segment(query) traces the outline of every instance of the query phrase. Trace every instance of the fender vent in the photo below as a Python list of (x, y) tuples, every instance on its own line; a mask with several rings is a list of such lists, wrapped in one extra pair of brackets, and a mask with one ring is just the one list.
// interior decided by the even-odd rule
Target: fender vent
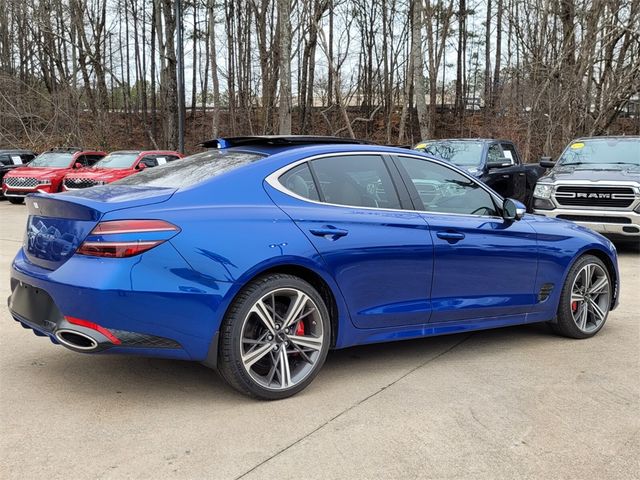
[(554, 283), (547, 283), (543, 284), (539, 292), (538, 297), (538, 301), (541, 302), (545, 301), (550, 295), (554, 287)]

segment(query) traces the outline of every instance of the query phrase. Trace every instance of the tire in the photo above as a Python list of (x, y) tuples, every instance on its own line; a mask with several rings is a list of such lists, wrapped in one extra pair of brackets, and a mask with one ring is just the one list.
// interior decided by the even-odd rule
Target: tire
[[(606, 322), (611, 304), (611, 296), (613, 288), (609, 272), (605, 264), (598, 258), (592, 255), (584, 255), (578, 259), (570, 269), (564, 284), (557, 313), (557, 322), (549, 324), (555, 332), (566, 337), (578, 339), (590, 338), (600, 331)], [(586, 295), (584, 291), (584, 285), (586, 285)]]
[(268, 274), (252, 281), (237, 295), (225, 316), (221, 325), (218, 364), (218, 368), (223, 378), (234, 388), (243, 394), (267, 400), (275, 400), (289, 397), (301, 391), (311, 383), (323, 365), (329, 349), (331, 334), (331, 323), (328, 310), (320, 294), (308, 283), (298, 277), (286, 274)]
[(9, 201), (12, 204), (16, 204), (16, 205), (24, 203), (24, 198), (20, 197), (6, 197)]

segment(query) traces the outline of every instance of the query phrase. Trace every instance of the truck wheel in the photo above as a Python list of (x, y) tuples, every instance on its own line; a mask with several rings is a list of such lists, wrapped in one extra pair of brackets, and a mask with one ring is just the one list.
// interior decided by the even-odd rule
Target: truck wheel
[(601, 330), (605, 323), (611, 306), (611, 296), (613, 287), (608, 269), (600, 259), (592, 255), (584, 255), (577, 260), (570, 270), (563, 288), (558, 309), (557, 322), (551, 324), (552, 329), (560, 334), (571, 338), (582, 339), (591, 337)]
[(7, 197), (7, 198), (11, 204), (21, 204), (24, 202), (24, 198), (20, 197)]

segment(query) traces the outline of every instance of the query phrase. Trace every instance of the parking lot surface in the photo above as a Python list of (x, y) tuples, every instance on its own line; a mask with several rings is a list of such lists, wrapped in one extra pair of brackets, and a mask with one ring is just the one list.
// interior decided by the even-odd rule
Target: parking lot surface
[(80, 355), (24, 330), (9, 316), (4, 299), (9, 295), (8, 273), (11, 260), (21, 245), (27, 209), (0, 201), (0, 389), (0, 479), (173, 478), (279, 478), (283, 479), (344, 478), (590, 478), (640, 478), (640, 253), (621, 247), (622, 301), (597, 337), (580, 341), (556, 337), (542, 324), (332, 351), (317, 379), (301, 394), (278, 403), (250, 400), (228, 388), (216, 373), (196, 363), (128, 357)]

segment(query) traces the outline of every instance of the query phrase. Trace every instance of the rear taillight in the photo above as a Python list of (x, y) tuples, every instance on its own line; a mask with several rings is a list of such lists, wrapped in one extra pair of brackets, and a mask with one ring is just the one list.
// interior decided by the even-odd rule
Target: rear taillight
[(149, 250), (165, 242), (179, 232), (179, 228), (172, 224), (161, 220), (116, 220), (101, 222), (96, 226), (78, 249), (77, 254), (92, 256), (116, 258), (122, 258), (134, 256)]

